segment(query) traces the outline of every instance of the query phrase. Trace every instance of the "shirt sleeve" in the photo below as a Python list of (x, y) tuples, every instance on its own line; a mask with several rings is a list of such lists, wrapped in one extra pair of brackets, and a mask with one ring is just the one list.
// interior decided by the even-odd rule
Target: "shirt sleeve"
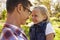
[(16, 36), (13, 34), (12, 30), (8, 28), (4, 28), (1, 35), (1, 40), (17, 40)]
[(52, 23), (48, 23), (46, 29), (45, 35), (47, 35), (51, 33), (54, 33), (55, 35), (55, 32), (51, 24)]

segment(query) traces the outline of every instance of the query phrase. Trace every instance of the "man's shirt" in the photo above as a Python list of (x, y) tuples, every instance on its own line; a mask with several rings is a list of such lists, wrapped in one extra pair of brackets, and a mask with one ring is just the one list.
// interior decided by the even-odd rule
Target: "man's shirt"
[(1, 40), (27, 40), (27, 36), (26, 38), (25, 34), (22, 30), (22, 29), (14, 25), (9, 24), (5, 24), (1, 34)]

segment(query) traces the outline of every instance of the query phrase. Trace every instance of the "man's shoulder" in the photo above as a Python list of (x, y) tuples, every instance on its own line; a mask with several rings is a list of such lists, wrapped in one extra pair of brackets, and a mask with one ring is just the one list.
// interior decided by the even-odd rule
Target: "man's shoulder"
[(4, 28), (2, 32), (3, 33), (7, 35), (10, 34), (8, 35), (12, 34), (12, 30), (9, 28)]
[(3, 36), (2, 34), (2, 36), (6, 38), (10, 37), (11, 35), (12, 37), (12, 33), (13, 33), (11, 29), (9, 28), (4, 28), (2, 31)]

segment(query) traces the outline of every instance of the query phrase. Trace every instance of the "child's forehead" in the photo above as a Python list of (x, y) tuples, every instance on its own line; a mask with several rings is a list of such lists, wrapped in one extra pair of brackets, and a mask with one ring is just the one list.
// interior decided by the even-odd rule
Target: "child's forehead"
[(35, 9), (31, 12), (36, 13), (40, 12), (40, 10), (39, 9)]
[(31, 12), (34, 14), (41, 14), (40, 10), (35, 9)]

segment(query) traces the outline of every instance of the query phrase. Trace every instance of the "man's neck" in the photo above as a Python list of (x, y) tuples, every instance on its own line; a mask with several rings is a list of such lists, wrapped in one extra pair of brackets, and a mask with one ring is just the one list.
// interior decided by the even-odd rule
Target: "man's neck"
[(8, 16), (6, 22), (6, 23), (14, 25), (20, 27), (20, 24), (18, 20), (13, 16)]
[(11, 24), (16, 26), (19, 27), (21, 26), (19, 24), (12, 21), (10, 22), (11, 21), (6, 21), (7, 24)]

